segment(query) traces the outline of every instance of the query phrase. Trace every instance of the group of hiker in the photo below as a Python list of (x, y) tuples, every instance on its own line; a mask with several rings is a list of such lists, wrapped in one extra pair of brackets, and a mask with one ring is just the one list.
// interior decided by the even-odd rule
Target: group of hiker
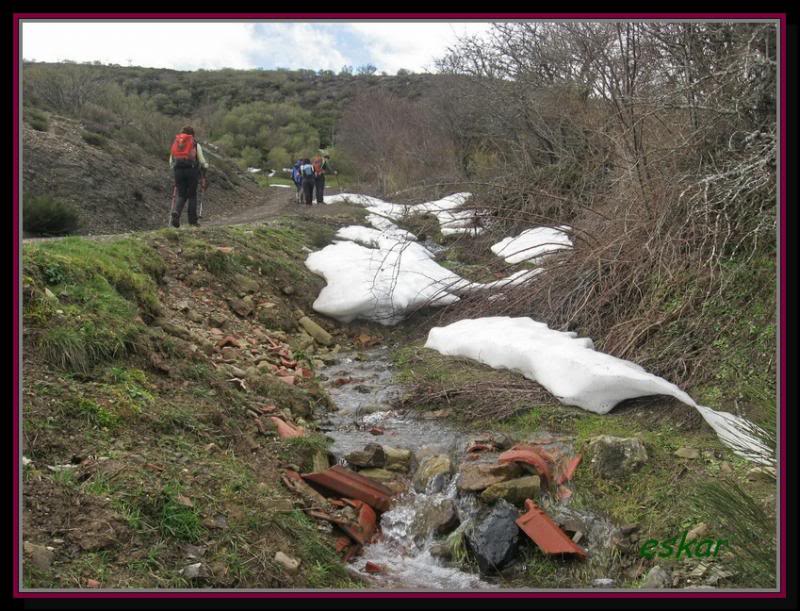
[(316, 193), (316, 204), (324, 204), (325, 175), (329, 173), (338, 174), (331, 166), (329, 155), (321, 152), (312, 159), (306, 158), (297, 160), (292, 169), (292, 178), (296, 187), (296, 201), (308, 205), (313, 205), (314, 199)]
[[(174, 174), (174, 186), (170, 220), (173, 227), (179, 227), (181, 215), (184, 207), (188, 203), (188, 220), (190, 225), (198, 226), (198, 217), (202, 216), (202, 208), (198, 209), (198, 187), (204, 192), (208, 187), (207, 172), (209, 165), (205, 157), (201, 146), (197, 141), (193, 127), (187, 125), (176, 135), (170, 150), (169, 164)], [(329, 173), (338, 174), (331, 166), (329, 154), (322, 151), (312, 159), (306, 158), (297, 160), (292, 170), (292, 178), (296, 186), (296, 202), (312, 206), (316, 192), (316, 204), (324, 204), (325, 175)]]

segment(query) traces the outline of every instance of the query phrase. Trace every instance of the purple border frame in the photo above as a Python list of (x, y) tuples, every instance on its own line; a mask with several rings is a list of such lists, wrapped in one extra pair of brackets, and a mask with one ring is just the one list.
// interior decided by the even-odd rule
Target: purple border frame
[[(678, 598), (785, 598), (787, 577), (786, 522), (787, 501), (786, 460), (786, 330), (783, 323), (786, 319), (786, 202), (787, 36), (786, 13), (311, 13), (13, 13), (13, 173), (13, 313), (14, 317), (13, 346), (14, 395), (13, 400), (13, 523), (13, 598), (78, 598), (97, 599), (120, 598), (420, 598)], [(406, 20), (411, 21), (452, 20), (555, 19), (666, 19), (777, 20), (779, 24), (780, 56), (780, 126), (779, 277), (780, 423), (780, 522), (781, 530), (779, 591), (663, 592), (607, 591), (601, 592), (539, 591), (527, 592), (450, 592), (272, 591), (257, 592), (251, 591), (220, 590), (123, 592), (86, 591), (20, 592), (19, 543), (20, 461), (19, 428), (21, 408), (19, 386), (21, 362), (20, 329), (20, 284), (21, 246), (19, 198), (20, 192), (20, 67), (20, 35), (22, 19), (192, 20), (232, 20), (317, 21), (321, 20), (350, 21)]]

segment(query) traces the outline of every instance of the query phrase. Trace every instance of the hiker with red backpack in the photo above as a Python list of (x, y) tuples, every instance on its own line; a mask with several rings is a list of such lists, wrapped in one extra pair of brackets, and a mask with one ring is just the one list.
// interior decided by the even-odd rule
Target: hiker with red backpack
[(194, 136), (194, 129), (190, 126), (186, 126), (176, 135), (171, 148), (169, 161), (170, 167), (174, 172), (175, 186), (175, 197), (172, 204), (171, 213), (171, 225), (176, 228), (180, 226), (180, 219), (184, 204), (188, 201), (188, 215), (189, 225), (198, 226), (197, 194), (198, 182), (204, 192), (207, 188), (207, 180), (206, 173), (208, 166), (201, 147)]
[(311, 161), (314, 172), (314, 185), (316, 193), (316, 200), (317, 204), (323, 204), (324, 191), (325, 185), (325, 174), (329, 173), (338, 174), (338, 172), (334, 171), (330, 165), (330, 156), (326, 153), (324, 154), (319, 154)]

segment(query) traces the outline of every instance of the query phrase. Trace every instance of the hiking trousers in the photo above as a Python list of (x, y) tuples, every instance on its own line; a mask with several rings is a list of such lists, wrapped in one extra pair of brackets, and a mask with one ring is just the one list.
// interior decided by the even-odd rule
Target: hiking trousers
[(180, 219), (184, 205), (188, 202), (188, 220), (190, 225), (198, 225), (197, 208), (197, 191), (200, 173), (198, 168), (184, 167), (175, 167), (174, 172), (175, 182), (177, 193), (171, 212), (173, 227), (180, 227)]
[(315, 182), (314, 179), (309, 177), (310, 178), (304, 178), (302, 182), (302, 186), (304, 195), (304, 203), (307, 205), (312, 205), (313, 201), (313, 194), (315, 186)]
[(323, 198), (324, 194), (325, 182), (325, 174), (318, 175), (320, 176), (315, 176), (314, 181), (315, 188), (316, 194), (316, 203), (320, 204), (324, 203)]

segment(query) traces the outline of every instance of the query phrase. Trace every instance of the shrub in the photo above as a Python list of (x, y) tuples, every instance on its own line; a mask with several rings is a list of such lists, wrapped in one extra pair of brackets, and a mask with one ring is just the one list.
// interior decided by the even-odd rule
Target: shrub
[(25, 118), (31, 128), (40, 131), (48, 132), (49, 126), (48, 118), (46, 114), (36, 109), (26, 108), (24, 111)]
[(49, 125), (47, 119), (40, 119), (31, 119), (29, 122), (30, 127), (35, 130), (45, 132), (49, 130)]
[(79, 218), (77, 212), (70, 206), (49, 196), (39, 196), (26, 199), (23, 206), (23, 229), (27, 232), (40, 235), (65, 235), (75, 232), (79, 226)]
[(105, 139), (102, 135), (95, 133), (84, 131), (81, 135), (84, 141), (91, 145), (96, 146), (101, 146), (105, 143)]

